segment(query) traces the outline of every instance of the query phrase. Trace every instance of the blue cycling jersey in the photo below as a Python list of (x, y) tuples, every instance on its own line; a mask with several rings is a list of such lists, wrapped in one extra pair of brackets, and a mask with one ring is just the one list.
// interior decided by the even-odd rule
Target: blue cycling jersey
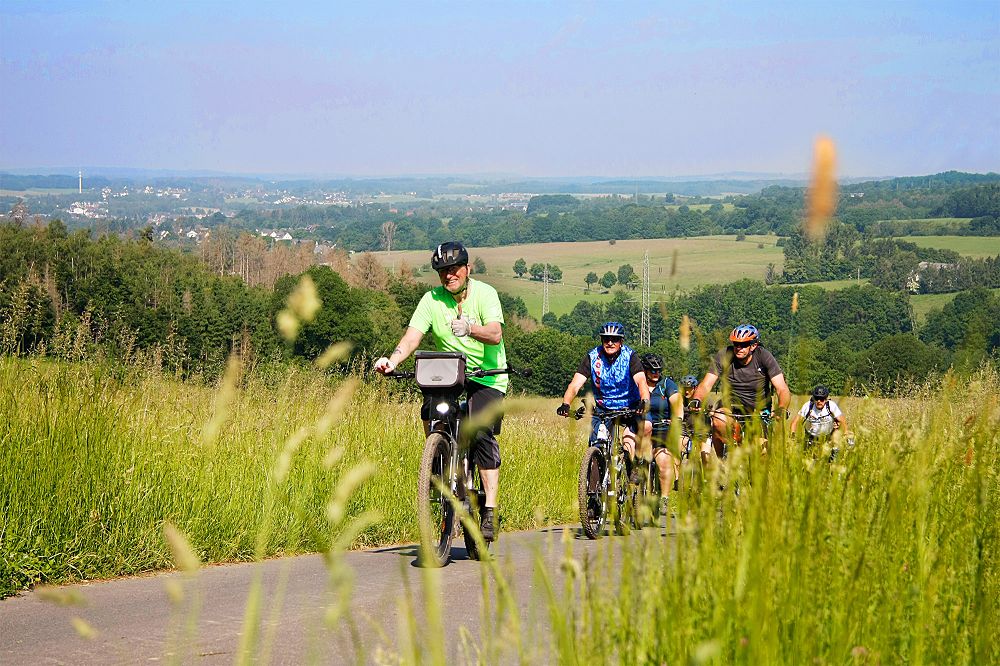
[(623, 345), (617, 357), (611, 360), (604, 354), (601, 346), (596, 347), (588, 353), (591, 382), (595, 398), (600, 405), (608, 409), (623, 409), (631, 407), (640, 401), (640, 393), (632, 376), (641, 370), (637, 355), (630, 347)]

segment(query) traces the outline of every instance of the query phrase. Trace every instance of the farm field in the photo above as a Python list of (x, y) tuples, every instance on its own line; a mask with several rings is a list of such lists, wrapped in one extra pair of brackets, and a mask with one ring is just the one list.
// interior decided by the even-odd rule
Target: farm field
[[(915, 323), (919, 326), (923, 324), (926, 320), (927, 316), (932, 309), (939, 309), (953, 300), (956, 295), (955, 293), (943, 293), (941, 294), (914, 294), (910, 296), (910, 301), (913, 311)], [(1000, 289), (993, 289), (993, 293), (1000, 293)]]
[(787, 286), (817, 286), (827, 290), (838, 290), (847, 288), (852, 286), (865, 285), (870, 282), (870, 278), (861, 278), (860, 280), (852, 279), (834, 280), (817, 282), (794, 284), (784, 285)]
[(964, 256), (975, 258), (982, 258), (1000, 255), (1000, 237), (954, 236), (912, 236), (901, 239), (924, 247), (928, 247), (953, 250)]
[[(470, 249), (470, 257), (482, 257), (488, 269), (484, 279), (498, 289), (523, 298), (532, 316), (541, 318), (542, 283), (524, 278), (516, 278), (511, 267), (518, 258), (523, 258), (529, 267), (534, 263), (556, 264), (563, 272), (563, 282), (550, 284), (550, 309), (557, 315), (568, 313), (579, 300), (607, 301), (612, 295), (598, 293), (603, 290), (597, 284), (591, 294), (586, 291), (585, 276), (593, 270), (599, 277), (608, 271), (617, 272), (618, 266), (629, 263), (641, 277), (644, 251), (649, 251), (652, 298), (678, 289), (685, 290), (711, 283), (726, 283), (745, 278), (762, 280), (770, 262), (780, 271), (783, 260), (782, 249), (776, 246), (776, 236), (747, 236), (746, 240), (737, 242), (735, 236), (709, 236), (703, 237), (672, 239), (621, 240), (612, 245), (604, 241), (536, 244)], [(416, 268), (428, 263), (429, 255), (427, 251), (401, 251), (388, 256), (383, 252), (377, 253), (379, 260), (388, 267), (401, 260)], [(426, 271), (420, 279), (429, 284), (438, 285), (435, 274)], [(676, 273), (671, 274), (676, 252)]]

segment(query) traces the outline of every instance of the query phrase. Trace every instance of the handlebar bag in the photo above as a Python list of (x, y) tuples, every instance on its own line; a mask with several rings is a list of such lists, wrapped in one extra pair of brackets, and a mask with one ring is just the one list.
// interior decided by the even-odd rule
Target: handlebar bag
[(444, 389), (464, 386), (465, 381), (466, 359), (464, 354), (456, 352), (440, 352), (420, 351), (415, 354), (415, 378), (419, 387), (430, 389)]

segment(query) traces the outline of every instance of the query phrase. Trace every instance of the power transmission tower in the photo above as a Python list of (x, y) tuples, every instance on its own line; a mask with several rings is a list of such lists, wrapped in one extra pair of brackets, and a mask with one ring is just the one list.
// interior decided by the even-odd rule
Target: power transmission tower
[(549, 311), (549, 275), (548, 264), (545, 264), (543, 272), (543, 293), (542, 314), (543, 318)]
[(644, 252), (643, 269), (642, 297), (641, 306), (641, 330), (640, 334), (641, 342), (644, 346), (650, 346), (650, 308), (651, 304), (650, 289), (650, 283), (649, 260), (648, 251)]

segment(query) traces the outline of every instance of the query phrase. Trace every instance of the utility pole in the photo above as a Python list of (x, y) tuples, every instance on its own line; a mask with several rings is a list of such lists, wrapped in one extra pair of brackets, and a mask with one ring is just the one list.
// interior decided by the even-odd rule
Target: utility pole
[(543, 272), (543, 292), (542, 315), (543, 318), (549, 311), (549, 277), (548, 264), (545, 264)]
[(651, 304), (650, 289), (649, 255), (648, 250), (644, 253), (643, 268), (642, 301), (641, 304), (641, 329), (640, 336), (642, 344), (648, 347), (651, 343), (650, 339), (651, 335), (650, 328), (650, 308)]
[(82, 195), (82, 170), (80, 170), (79, 173), (79, 186), (78, 193)]

